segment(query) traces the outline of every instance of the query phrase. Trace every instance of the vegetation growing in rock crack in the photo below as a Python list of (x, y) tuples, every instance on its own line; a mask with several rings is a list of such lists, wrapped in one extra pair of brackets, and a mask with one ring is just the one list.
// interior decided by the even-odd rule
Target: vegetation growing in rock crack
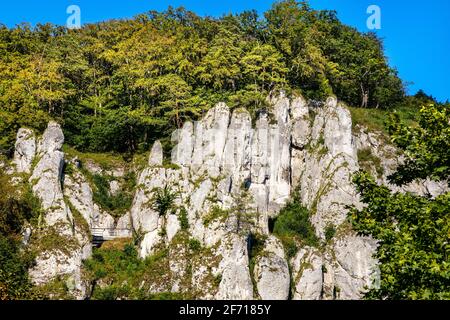
[(332, 224), (328, 224), (325, 228), (325, 233), (324, 231), (325, 239), (327, 242), (331, 240), (335, 235), (336, 233), (336, 229), (334, 225)]
[(84, 173), (91, 177), (94, 186), (93, 191), (93, 200), (105, 210), (110, 213), (115, 217), (120, 217), (131, 207), (133, 196), (133, 191), (136, 183), (136, 179), (134, 173), (127, 173), (123, 179), (122, 187), (114, 193), (110, 191), (110, 183), (113, 179), (110, 177), (99, 174), (94, 174), (92, 175), (85, 170)]
[(298, 193), (296, 193), (291, 200), (280, 212), (276, 219), (272, 221), (273, 227), (272, 231), (282, 242), (285, 248), (287, 256), (290, 258), (294, 256), (301, 245), (318, 246), (318, 240), (315, 234), (314, 228), (310, 221), (310, 212), (301, 204)]
[(189, 229), (189, 222), (186, 208), (183, 206), (182, 206), (179, 211), (178, 218), (179, 224), (180, 222), (180, 227), (182, 231), (185, 231)]
[(166, 216), (166, 214), (172, 212), (175, 208), (175, 201), (178, 196), (178, 194), (172, 190), (170, 186), (167, 185), (162, 188), (155, 188), (153, 191), (153, 195), (150, 201), (151, 201), (152, 208), (158, 212), (160, 216)]

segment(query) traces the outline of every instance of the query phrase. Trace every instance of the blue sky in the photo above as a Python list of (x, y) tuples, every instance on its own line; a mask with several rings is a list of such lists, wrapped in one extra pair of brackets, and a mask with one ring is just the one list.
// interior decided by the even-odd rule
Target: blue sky
[[(419, 88), (443, 101), (450, 99), (450, 0), (310, 0), (311, 5), (317, 9), (330, 9), (337, 10), (339, 18), (345, 23), (356, 27), (361, 31), (367, 31), (366, 21), (369, 16), (366, 12), (369, 5), (378, 5), (381, 10), (381, 30), (377, 30), (378, 35), (384, 39), (386, 53), (390, 60), (390, 64), (398, 69), (402, 80), (415, 83), (409, 86), (410, 93), (415, 93)], [(150, 10), (164, 10), (170, 5), (175, 7), (182, 6), (201, 15), (219, 16), (225, 13), (231, 12), (235, 13), (250, 9), (256, 9), (261, 13), (270, 8), (273, 0), (228, 0), (218, 1), (196, 0), (45, 0), (4, 0), (0, 5), (0, 22), (11, 27), (22, 22), (28, 22), (32, 24), (50, 22), (57, 24), (65, 24), (67, 18), (66, 9), (69, 5), (78, 5), (81, 9), (82, 24), (106, 20), (113, 18), (126, 18)]]

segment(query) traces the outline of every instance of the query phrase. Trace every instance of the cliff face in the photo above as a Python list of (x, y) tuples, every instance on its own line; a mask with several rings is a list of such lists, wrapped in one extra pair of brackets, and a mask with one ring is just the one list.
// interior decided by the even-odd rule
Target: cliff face
[[(94, 230), (113, 229), (115, 236), (130, 237), (134, 233), (140, 236), (139, 254), (143, 258), (153, 254), (162, 247), (169, 249), (167, 268), (162, 279), (149, 284), (149, 292), (195, 292), (196, 298), (237, 299), (359, 299), (366, 288), (376, 284), (377, 274), (376, 262), (372, 257), (377, 243), (372, 239), (357, 236), (349, 227), (346, 218), (349, 205), (360, 205), (350, 177), (359, 168), (358, 153), (368, 152), (378, 161), (363, 164), (378, 176), (380, 183), (387, 183), (386, 177), (401, 160), (394, 148), (384, 143), (380, 136), (357, 126), (353, 132), (350, 112), (332, 97), (320, 106), (312, 105), (300, 97), (289, 99), (282, 94), (271, 99), (269, 111), (261, 114), (254, 124), (247, 110), (237, 109), (232, 112), (223, 102), (210, 109), (201, 122), (187, 122), (171, 136), (175, 146), (172, 152), (170, 166), (164, 162), (162, 146), (158, 141), (154, 144), (144, 169), (138, 172), (138, 179), (131, 210), (119, 218), (114, 218), (94, 203), (92, 187), (75, 159), (66, 159), (61, 149), (64, 139), (60, 126), (51, 122), (43, 136), (37, 139), (31, 130), (21, 129), (18, 134), (13, 165), (15, 172), (30, 175), (29, 181), (45, 212), (42, 231), (32, 233), (30, 244), (40, 248), (36, 266), (29, 272), (35, 284), (42, 285), (59, 276), (65, 278), (73, 295), (78, 299), (88, 295), (89, 287), (82, 277), (82, 261), (91, 255), (90, 235)], [(316, 235), (323, 240), (320, 248), (303, 246), (289, 262), (282, 244), (270, 231), (269, 222), (291, 198), (294, 192), (298, 192), (303, 205), (309, 208)], [(167, 187), (177, 193), (175, 212), (162, 216), (151, 204), (157, 189)], [(189, 257), (180, 244), (180, 216), (187, 213), (188, 227), (182, 234), (200, 242), (205, 249), (197, 257)], [(42, 233), (53, 233), (70, 243), (70, 248), (41, 248), (38, 243)], [(445, 187), (425, 182), (408, 186), (408, 192), (439, 194)], [(249, 254), (252, 244), (248, 237), (249, 233), (265, 235), (261, 250), (250, 265)], [(338, 231), (330, 241), (325, 241), (325, 230), (332, 226)], [(75, 164), (72, 174), (63, 174), (64, 161)]]

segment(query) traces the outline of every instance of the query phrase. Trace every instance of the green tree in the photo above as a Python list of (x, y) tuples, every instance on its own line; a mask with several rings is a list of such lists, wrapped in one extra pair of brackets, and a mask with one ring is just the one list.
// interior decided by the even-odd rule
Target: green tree
[(448, 181), (450, 174), (450, 107), (443, 105), (436, 105), (430, 104), (420, 109), (419, 126), (411, 128), (401, 124), (398, 115), (393, 115), (388, 125), (388, 129), (394, 143), (405, 152), (406, 158), (404, 164), (401, 164), (396, 172), (390, 177), (392, 181), (399, 185), (407, 183), (417, 179), (424, 179), (429, 178), (435, 181)]
[(217, 90), (230, 89), (235, 91), (241, 76), (241, 70), (239, 62), (242, 58), (243, 51), (240, 37), (238, 33), (232, 31), (222, 27), (212, 41), (209, 48), (208, 52), (203, 59), (197, 68), (196, 73), (199, 79), (205, 86), (209, 86)]
[(282, 55), (272, 46), (267, 44), (262, 45), (257, 44), (242, 58), (243, 74), (250, 79), (248, 81), (258, 87), (260, 92), (269, 92), (277, 86), (281, 86), (286, 84), (285, 76), (288, 70), (285, 66)]
[(152, 198), (152, 206), (161, 216), (165, 216), (169, 212), (175, 210), (175, 201), (177, 197), (177, 193), (172, 191), (170, 187), (167, 185), (163, 188), (157, 188), (154, 190), (154, 194)]
[[(168, 134), (187, 120), (196, 120), (219, 101), (224, 101), (232, 107), (248, 107), (254, 116), (263, 104), (269, 92), (281, 88), (288, 92), (297, 91), (309, 98), (322, 99), (331, 94), (353, 106), (392, 108), (404, 101), (403, 85), (395, 70), (389, 67), (383, 52), (382, 41), (373, 34), (365, 34), (342, 24), (333, 11), (313, 10), (306, 1), (285, 0), (277, 2), (261, 17), (254, 11), (226, 15), (220, 18), (201, 17), (182, 8), (176, 9), (170, 7), (164, 12), (152, 11), (127, 20), (114, 20), (85, 26), (77, 31), (47, 24), (33, 27), (23, 24), (10, 29), (0, 25), (0, 151), (11, 155), (17, 130), (23, 125), (42, 132), (51, 118), (62, 124), (67, 142), (81, 151), (109, 151), (133, 153), (147, 150), (155, 139), (168, 140)], [(107, 139), (107, 134), (112, 134), (112, 140)], [(123, 129), (123, 137), (118, 136)]]
[[(380, 264), (381, 278), (380, 287), (371, 289), (366, 296), (367, 298), (386, 299), (450, 299), (450, 290), (448, 285), (450, 281), (450, 192), (445, 193), (434, 198), (430, 196), (419, 196), (408, 193), (391, 192), (387, 187), (377, 185), (372, 177), (365, 173), (361, 172), (355, 176), (354, 181), (365, 207), (360, 210), (353, 208), (350, 213), (355, 230), (364, 235), (370, 235), (379, 241), (376, 257)], [(449, 182), (448, 159), (448, 150), (449, 116), (448, 107), (427, 106), (421, 109), (419, 127), (413, 128), (397, 122), (392, 122), (389, 126), (393, 141), (401, 148), (405, 150), (406, 161), (392, 177), (399, 186), (416, 179), (428, 178)]]

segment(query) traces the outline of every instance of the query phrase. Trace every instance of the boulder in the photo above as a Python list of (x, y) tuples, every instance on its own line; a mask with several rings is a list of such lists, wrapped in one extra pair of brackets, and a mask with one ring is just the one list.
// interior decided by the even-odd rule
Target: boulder
[(271, 236), (265, 241), (263, 254), (256, 259), (254, 271), (254, 275), (257, 286), (257, 291), (262, 300), (287, 300), (289, 296), (290, 280), (289, 268), (285, 258), (283, 246), (280, 241), (273, 236)]
[(14, 154), (13, 163), (16, 167), (16, 172), (21, 173), (30, 173), (32, 165), (32, 162), (36, 154), (36, 138), (33, 131), (29, 129), (22, 128), (18, 130), (15, 146), (15, 150)]

